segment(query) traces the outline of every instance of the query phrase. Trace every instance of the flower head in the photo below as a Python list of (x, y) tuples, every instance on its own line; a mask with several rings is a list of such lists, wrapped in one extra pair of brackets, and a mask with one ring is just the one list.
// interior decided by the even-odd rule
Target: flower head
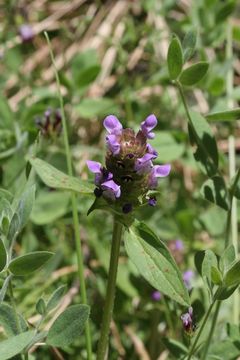
[(20, 26), (19, 30), (19, 34), (23, 43), (31, 42), (32, 41), (34, 37), (34, 33), (32, 27), (28, 24), (24, 24)]
[(153, 301), (157, 301), (161, 300), (162, 296), (162, 295), (159, 291), (155, 290), (157, 291), (153, 291), (151, 295)]
[(146, 141), (155, 137), (152, 131), (157, 124), (157, 118), (153, 115), (149, 115), (141, 125), (140, 129), (136, 134), (132, 129), (128, 128), (124, 129), (119, 120), (113, 115), (109, 115), (104, 120), (103, 124), (107, 132), (106, 139), (107, 150), (106, 157), (106, 165), (104, 166), (97, 162), (91, 161), (87, 161), (87, 165), (90, 171), (95, 174), (95, 184), (98, 190), (94, 192), (101, 197), (101, 195), (110, 203), (120, 207), (122, 213), (127, 214), (140, 205), (145, 203), (155, 207), (156, 203), (156, 197), (148, 195), (148, 191), (157, 188), (158, 182), (158, 178), (167, 176), (170, 171), (170, 165), (153, 165), (153, 161), (158, 157), (157, 151)]
[(188, 270), (184, 272), (183, 275), (183, 280), (185, 284), (185, 285), (189, 291), (192, 287), (191, 282), (194, 276), (194, 272), (192, 270)]
[(181, 316), (182, 323), (185, 331), (189, 334), (190, 334), (194, 331), (193, 314), (193, 308), (191, 307), (189, 307), (188, 312), (182, 315)]

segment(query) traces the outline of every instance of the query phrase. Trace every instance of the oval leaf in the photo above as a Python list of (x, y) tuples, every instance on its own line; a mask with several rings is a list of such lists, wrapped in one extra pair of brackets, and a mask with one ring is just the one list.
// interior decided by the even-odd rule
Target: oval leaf
[(209, 114), (205, 116), (208, 121), (232, 121), (239, 120), (240, 118), (240, 108), (236, 108), (238, 109), (228, 110), (230, 111), (214, 112), (216, 113)]
[(228, 270), (224, 278), (224, 283), (229, 287), (234, 286), (238, 286), (240, 283), (240, 261), (238, 261)]
[[(3, 326), (5, 332), (8, 337), (10, 337), (19, 333), (18, 325), (17, 323), (15, 311), (11, 306), (3, 302), (0, 306), (0, 325)], [(28, 327), (25, 321), (22, 316), (18, 314), (19, 322), (21, 329), (23, 332), (27, 330), (29, 328)]]
[(179, 79), (182, 85), (187, 86), (191, 86), (195, 84), (201, 80), (204, 77), (207, 72), (209, 65), (207, 62), (201, 62), (194, 64), (189, 67), (182, 72)]
[(34, 252), (26, 254), (22, 256), (20, 256), (10, 262), (9, 266), (9, 270), (15, 275), (20, 276), (24, 276), (29, 274), (35, 271), (44, 265), (54, 254), (50, 252), (44, 251), (37, 251), (39, 252)]
[(85, 324), (89, 317), (90, 309), (88, 305), (72, 305), (65, 310), (55, 321), (49, 331), (46, 342), (52, 346), (63, 347), (68, 345), (72, 343), (82, 332), (85, 326)]
[(175, 35), (172, 40), (169, 46), (167, 57), (167, 62), (168, 66), (169, 76), (171, 80), (175, 80), (180, 74), (182, 70), (183, 62), (183, 54), (181, 44), (178, 38)]
[(66, 288), (66, 287), (64, 284), (57, 289), (56, 290), (52, 295), (48, 301), (46, 307), (46, 312), (48, 312), (54, 309), (59, 303), (61, 299), (65, 292)]
[(4, 269), (7, 261), (7, 255), (6, 251), (5, 246), (2, 239), (1, 238), (0, 236), (0, 272)]
[(79, 179), (65, 174), (51, 165), (44, 161), (38, 158), (30, 158), (29, 160), (32, 165), (43, 182), (48, 186), (52, 188), (61, 189), (71, 190), (83, 194), (93, 194), (94, 186), (90, 184), (85, 181)]
[(205, 118), (198, 113), (193, 111), (190, 112), (191, 118), (191, 122), (189, 125), (189, 136), (191, 144), (194, 146), (194, 158), (199, 164), (201, 168), (204, 173), (211, 177), (217, 173), (218, 167), (218, 151), (216, 141), (212, 133), (211, 128)]
[(154, 287), (161, 292), (165, 294), (182, 305), (189, 306), (190, 302), (188, 293), (182, 280), (182, 276), (172, 256), (167, 248), (145, 224), (135, 221), (134, 225), (131, 226), (125, 240), (125, 244), (128, 255), (139, 271), (142, 276)]
[(34, 330), (32, 331), (24, 332), (16, 336), (10, 338), (1, 342), (0, 343), (0, 360), (5, 360), (10, 359), (21, 352), (31, 341), (34, 336), (35, 331)]
[(207, 200), (213, 203), (214, 203), (225, 210), (228, 211), (229, 206), (227, 190), (225, 183), (223, 178), (219, 176), (215, 176), (210, 179), (207, 180), (203, 185), (200, 191), (203, 197)]

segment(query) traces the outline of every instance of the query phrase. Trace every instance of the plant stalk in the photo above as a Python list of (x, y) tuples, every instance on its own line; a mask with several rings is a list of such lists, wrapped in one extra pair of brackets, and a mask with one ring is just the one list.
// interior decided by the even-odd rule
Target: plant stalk
[(206, 345), (205, 345), (203, 354), (201, 358), (201, 360), (205, 360), (207, 356), (209, 347), (211, 342), (212, 338), (215, 328), (217, 321), (218, 316), (221, 304), (220, 300), (219, 302), (218, 300), (217, 303), (213, 317), (211, 326), (208, 337), (207, 338)]
[[(88, 304), (87, 299), (86, 288), (84, 274), (83, 254), (82, 253), (80, 234), (80, 228), (78, 216), (77, 199), (75, 193), (71, 191), (71, 198), (73, 221), (74, 227), (75, 241), (77, 254), (78, 272), (78, 276), (80, 284), (81, 296), (83, 304)], [(63, 133), (68, 173), (69, 176), (73, 176), (73, 171), (71, 157), (71, 152), (68, 139), (67, 121), (66, 120), (64, 108), (63, 98), (61, 94), (60, 83), (59, 77), (51, 45), (47, 32), (44, 32), (49, 48), (52, 64), (54, 69), (60, 106), (62, 118)], [(86, 322), (85, 329), (85, 335), (88, 360), (92, 360), (92, 346), (90, 330), (89, 321)]]
[(188, 355), (187, 360), (190, 360), (192, 356), (193, 355), (195, 350), (198, 343), (198, 341), (203, 330), (205, 326), (210, 314), (215, 303), (215, 300), (214, 300), (209, 307), (207, 313), (206, 313), (200, 328), (195, 339), (193, 344), (192, 345)]
[(119, 223), (114, 218), (114, 224), (112, 237), (112, 241), (110, 261), (109, 270), (108, 274), (109, 274), (107, 287), (106, 298), (104, 307), (100, 338), (98, 345), (97, 360), (105, 360), (108, 345), (109, 331), (114, 305), (115, 292), (117, 275), (118, 264), (120, 249), (121, 240), (123, 229), (123, 225)]

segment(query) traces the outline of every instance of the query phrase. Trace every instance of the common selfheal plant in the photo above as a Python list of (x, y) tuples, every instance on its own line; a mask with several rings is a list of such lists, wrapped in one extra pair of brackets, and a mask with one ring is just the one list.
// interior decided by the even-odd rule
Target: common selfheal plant
[(153, 139), (155, 135), (152, 131), (157, 125), (157, 118), (152, 114), (147, 117), (141, 124), (140, 130), (136, 133), (130, 128), (123, 129), (123, 127), (119, 120), (113, 115), (107, 116), (103, 122), (104, 126), (107, 131), (106, 140), (107, 149), (105, 167), (98, 162), (87, 160), (88, 169), (95, 174), (95, 183), (96, 187), (95, 192), (96, 197), (102, 197), (117, 211), (123, 213), (128, 213), (142, 205), (148, 204), (155, 207), (157, 201), (151, 190), (155, 190), (158, 185), (158, 178), (165, 177), (169, 175), (171, 167), (170, 164), (160, 165), (154, 165), (153, 162), (158, 156), (157, 151), (148, 143), (148, 139)]

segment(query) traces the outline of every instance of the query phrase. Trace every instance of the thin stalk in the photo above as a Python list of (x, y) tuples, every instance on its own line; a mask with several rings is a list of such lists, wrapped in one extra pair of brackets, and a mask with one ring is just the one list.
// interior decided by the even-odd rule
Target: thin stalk
[(198, 341), (203, 330), (205, 326), (210, 314), (215, 303), (215, 300), (214, 300), (209, 307), (207, 313), (206, 313), (200, 328), (195, 339), (193, 344), (192, 345), (188, 355), (187, 360), (190, 360), (192, 356), (193, 355), (198, 343)]
[(14, 313), (17, 329), (19, 334), (22, 330), (21, 329), (19, 318), (17, 313), (17, 309), (13, 293), (13, 289), (11, 279), (9, 281), (9, 290), (10, 300), (12, 307), (14, 311)]
[(219, 302), (218, 300), (217, 303), (214, 313), (211, 326), (204, 350), (203, 354), (201, 358), (201, 360), (205, 360), (207, 356), (209, 347), (212, 339), (217, 321), (218, 316), (221, 304), (220, 300)]
[(110, 259), (109, 271), (108, 273), (109, 275), (107, 287), (106, 298), (104, 307), (100, 338), (98, 345), (97, 360), (104, 360), (106, 355), (108, 345), (109, 331), (114, 305), (116, 283), (118, 264), (120, 249), (121, 240), (123, 229), (123, 225), (119, 223), (114, 219), (114, 224), (112, 238), (111, 254)]
[(162, 298), (165, 308), (165, 311), (166, 321), (169, 328), (169, 332), (172, 338), (173, 335), (174, 337), (174, 325), (172, 320), (171, 313), (168, 302), (165, 297), (164, 295)]
[[(86, 286), (85, 283), (84, 272), (83, 257), (81, 245), (80, 232), (80, 228), (78, 216), (77, 203), (76, 195), (72, 191), (71, 196), (72, 211), (74, 228), (76, 249), (77, 253), (78, 271), (82, 301), (83, 304), (87, 304)], [(68, 138), (67, 123), (64, 110), (64, 106), (63, 99), (61, 94), (59, 77), (51, 45), (47, 32), (44, 32), (49, 48), (52, 63), (54, 69), (60, 106), (62, 118), (63, 133), (68, 173), (71, 177), (73, 174), (72, 164), (71, 157), (71, 153)], [(90, 329), (89, 322), (87, 322), (85, 328), (85, 335), (88, 360), (92, 360), (92, 347)]]

